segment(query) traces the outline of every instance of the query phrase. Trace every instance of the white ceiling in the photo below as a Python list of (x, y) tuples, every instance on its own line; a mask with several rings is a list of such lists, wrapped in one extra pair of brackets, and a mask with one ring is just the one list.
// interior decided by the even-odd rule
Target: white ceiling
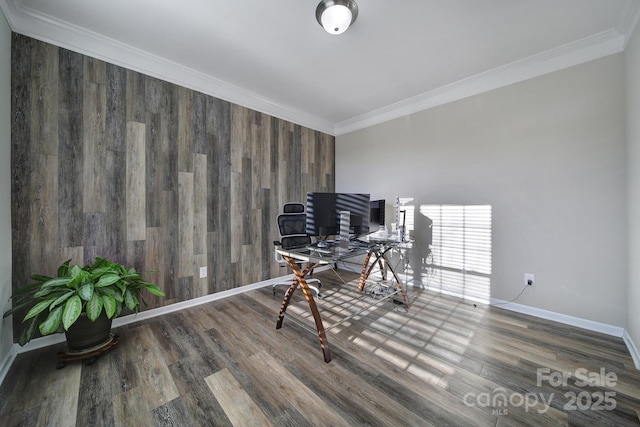
[(638, 20), (640, 0), (356, 0), (360, 8), (356, 23), (345, 33), (335, 37), (324, 32), (315, 19), (316, 0), (0, 0), (0, 5), (13, 31), (105, 60), (316, 129), (337, 135), (447, 102), (621, 51)]

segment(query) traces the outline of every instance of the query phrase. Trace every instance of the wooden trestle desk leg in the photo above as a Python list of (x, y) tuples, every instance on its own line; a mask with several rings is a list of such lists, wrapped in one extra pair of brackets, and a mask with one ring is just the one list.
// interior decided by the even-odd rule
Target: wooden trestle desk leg
[(301, 271), (293, 258), (283, 256), (291, 268), (296, 278), (285, 294), (277, 321), (276, 325), (276, 329), (281, 329), (284, 318), (284, 315), (294, 291), (299, 284), (307, 301), (315, 322), (324, 359), (327, 364), (331, 361), (331, 356), (327, 339), (323, 324), (316, 303), (304, 277), (312, 270), (315, 265), (313, 263), (306, 267), (304, 271)]
[(368, 269), (369, 263), (372, 253), (371, 251), (368, 251), (364, 261), (363, 262), (361, 273), (359, 281), (358, 291), (361, 292), (363, 291), (366, 281), (372, 269)]

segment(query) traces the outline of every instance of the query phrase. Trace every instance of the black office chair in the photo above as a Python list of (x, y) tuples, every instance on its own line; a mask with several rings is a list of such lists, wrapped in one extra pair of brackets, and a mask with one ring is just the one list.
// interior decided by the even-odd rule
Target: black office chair
[[(275, 257), (276, 261), (282, 264), (286, 264), (285, 260), (277, 251), (278, 248), (289, 249), (297, 247), (303, 247), (312, 244), (311, 238), (306, 232), (306, 217), (305, 208), (302, 203), (286, 203), (283, 207), (283, 213), (277, 216), (277, 220), (280, 236), (280, 241), (274, 241), (275, 249)], [(318, 298), (322, 298), (320, 291), (321, 284), (320, 280), (312, 278), (305, 278), (306, 281), (312, 291), (314, 291)], [(291, 281), (276, 282), (272, 287), (275, 296), (276, 286), (291, 286), (293, 282)], [(317, 283), (317, 285), (311, 285), (311, 283)]]

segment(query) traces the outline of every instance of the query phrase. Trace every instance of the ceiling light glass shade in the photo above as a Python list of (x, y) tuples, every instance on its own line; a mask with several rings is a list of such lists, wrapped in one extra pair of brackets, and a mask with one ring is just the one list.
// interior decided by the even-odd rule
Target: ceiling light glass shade
[(358, 12), (358, 8), (354, 0), (322, 0), (316, 10), (316, 17), (321, 26), (330, 34), (337, 35), (346, 31), (349, 27), (356, 20)]

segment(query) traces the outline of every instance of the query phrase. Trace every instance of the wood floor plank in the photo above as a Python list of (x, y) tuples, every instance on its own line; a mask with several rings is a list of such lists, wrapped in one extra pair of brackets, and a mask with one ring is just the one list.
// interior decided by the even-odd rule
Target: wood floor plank
[(157, 408), (152, 411), (152, 416), (154, 420), (154, 425), (159, 426), (194, 426), (196, 424), (192, 418), (189, 411), (180, 398), (177, 398)]
[(220, 403), (222, 407), (234, 426), (245, 426), (254, 425), (271, 426), (271, 423), (242, 387), (227, 369), (224, 369), (205, 378), (207, 384), (216, 398)]
[[(494, 416), (495, 407), (489, 407), (478, 404), (482, 401), (482, 396), (488, 396), (492, 398), (504, 390), (505, 395), (514, 395), (517, 391), (504, 388), (499, 384), (489, 379), (462, 370), (458, 370), (455, 375), (447, 376), (441, 385), (444, 388), (451, 394), (459, 399), (466, 405), (473, 405), (486, 413), (486, 416)], [(514, 425), (541, 426), (566, 425), (569, 416), (552, 407), (548, 408), (543, 405), (534, 405), (530, 408), (514, 407), (504, 408), (508, 411), (508, 419), (512, 421)], [(501, 416), (498, 421), (498, 425), (502, 425), (503, 419), (507, 417)]]
[[(311, 389), (297, 378), (291, 375), (289, 371), (266, 352), (262, 352), (252, 355), (249, 359), (258, 372), (264, 373), (261, 379), (262, 386), (270, 393), (274, 393), (297, 408), (297, 411), (312, 425), (321, 425), (346, 426), (350, 424), (333, 410), (332, 406), (319, 398)], [(332, 367), (325, 365), (321, 365), (324, 372), (332, 371)], [(305, 361), (309, 365), (317, 365), (312, 361)]]
[(79, 394), (77, 391), (80, 383), (81, 369), (81, 365), (72, 365), (65, 368), (64, 372), (60, 371), (50, 375), (51, 381), (48, 387), (40, 390), (39, 397), (42, 401), (36, 425), (45, 427), (52, 426), (75, 426)]
[[(273, 357), (277, 359), (279, 363), (283, 364), (298, 356), (285, 347), (280, 344), (281, 330), (275, 329), (275, 323), (271, 312), (262, 311), (258, 312), (255, 306), (252, 307), (248, 299), (241, 297), (235, 302), (234, 309), (240, 310), (246, 314), (242, 319), (243, 323), (240, 325), (246, 338), (253, 343), (260, 342), (261, 344), (257, 351), (265, 351)], [(307, 337), (301, 344), (317, 345), (317, 334), (313, 333)], [(234, 310), (231, 310), (226, 313), (232, 319), (237, 319), (237, 317), (233, 316)]]
[(204, 379), (216, 372), (212, 370), (210, 360), (204, 360), (199, 355), (180, 360), (169, 367), (175, 383), (181, 397), (181, 404), (188, 412), (192, 421), (189, 425), (208, 426), (218, 426), (220, 427), (232, 425), (219, 403), (212, 394)]
[[(117, 395), (113, 398), (114, 410), (113, 425), (132, 427), (136, 427), (149, 425), (153, 425), (153, 416), (152, 418), (153, 403), (146, 399), (144, 389), (137, 387)], [(77, 425), (87, 425), (80, 421)]]
[(371, 377), (370, 381), (362, 381), (361, 377), (337, 364), (330, 367), (315, 365), (313, 361), (302, 359), (286, 367), (302, 382), (311, 386), (314, 393), (324, 399), (330, 399), (333, 405), (340, 403), (336, 410), (350, 423), (347, 425), (365, 424), (370, 420), (374, 420), (381, 425), (435, 425), (422, 418), (410, 409), (404, 407), (394, 399), (381, 392), (374, 380), (375, 376)]
[(34, 424), (33, 420), (37, 420), (40, 407), (38, 406), (26, 411), (20, 413), (10, 414), (8, 416), (7, 423), (7, 427), (26, 427), (30, 426)]
[[(120, 352), (121, 348), (116, 348), (100, 357), (101, 369), (82, 369), (79, 388), (83, 393), (79, 394), (77, 414), (77, 419), (86, 421), (88, 425), (109, 427), (110, 423), (114, 416), (113, 407), (113, 398), (118, 394), (127, 390), (131, 385), (127, 379), (131, 376), (126, 371), (127, 367), (123, 361)], [(113, 380), (118, 377), (120, 381)]]
[(37, 386), (34, 381), (30, 380), (30, 375), (42, 377), (44, 372), (50, 370), (51, 366), (47, 367), (45, 363), (38, 362), (55, 356), (55, 350), (51, 349), (39, 349), (31, 352), (31, 358), (18, 356), (7, 374), (0, 390), (0, 414), (24, 413), (36, 407), (39, 407), (40, 403), (32, 399), (25, 399), (21, 396), (28, 396), (37, 391)]
[(178, 397), (180, 397), (166, 362), (162, 357), (155, 338), (150, 327), (146, 325), (130, 329), (129, 333), (135, 336), (136, 350), (128, 353), (125, 363), (131, 363), (136, 371), (139, 382), (136, 388), (149, 404), (151, 409), (166, 403)]
[[(64, 370), (55, 370), (56, 346), (18, 355), (0, 389), (0, 420), (9, 419), (9, 425), (156, 425), (232, 426), (243, 425), (313, 426), (320, 425), (503, 426), (640, 425), (640, 371), (629, 367), (630, 357), (621, 339), (487, 306), (479, 306), (424, 290), (411, 289), (411, 306), (408, 311), (388, 301), (362, 312), (326, 333), (332, 353), (332, 363), (324, 363), (308, 305), (301, 292), (294, 293), (282, 329), (274, 329), (284, 289), (266, 287), (118, 328), (120, 343), (92, 364), (68, 363)], [(339, 271), (347, 286), (331, 271), (315, 273), (322, 281), (324, 298), (317, 303), (326, 325), (333, 325), (359, 310), (363, 296), (347, 290), (356, 286), (358, 275)], [(537, 381), (540, 367), (556, 375), (582, 368), (596, 374), (602, 368), (617, 375), (615, 385), (581, 386), (572, 381), (561, 385)], [(616, 408), (572, 410), (570, 393), (594, 400), (599, 393), (613, 393)], [(526, 406), (521, 402), (526, 396), (550, 399), (548, 408), (540, 399)], [(66, 399), (54, 390), (67, 389)]]
[[(201, 341), (207, 338), (202, 335), (198, 329), (194, 328), (192, 322), (193, 316), (186, 317), (183, 313), (177, 312), (168, 315), (149, 324), (149, 327), (153, 329), (154, 336), (159, 342), (158, 348), (163, 355), (163, 358), (167, 364), (171, 364), (184, 358), (200, 354), (203, 350), (207, 348), (207, 344)], [(218, 369), (216, 366), (212, 367), (214, 371)]]

